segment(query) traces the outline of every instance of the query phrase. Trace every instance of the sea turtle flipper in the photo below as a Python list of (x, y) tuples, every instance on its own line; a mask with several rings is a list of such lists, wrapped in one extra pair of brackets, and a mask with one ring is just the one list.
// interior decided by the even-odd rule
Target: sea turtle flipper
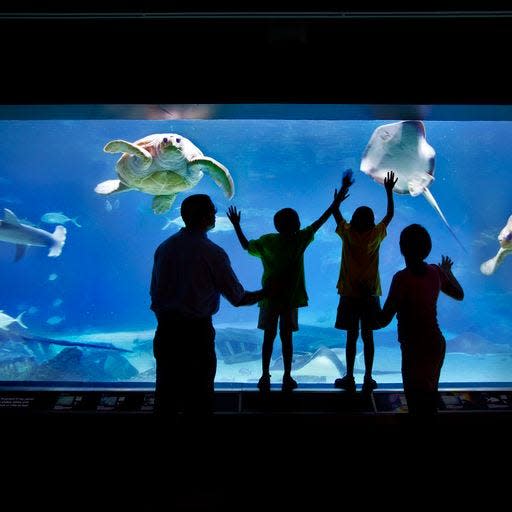
[(214, 181), (224, 192), (226, 196), (230, 199), (234, 196), (234, 182), (227, 168), (219, 162), (212, 158), (208, 157), (200, 157), (189, 162), (189, 167), (194, 170), (198, 169), (209, 175)]
[(137, 170), (144, 171), (149, 168), (153, 160), (152, 155), (145, 149), (141, 147), (124, 140), (114, 140), (107, 143), (104, 148), (104, 151), (108, 153), (125, 153), (138, 158), (140, 160), (137, 165)]
[(177, 194), (173, 194), (169, 195), (158, 195), (153, 198), (152, 205), (152, 209), (155, 214), (160, 214), (164, 213), (169, 210), (173, 203), (175, 199)]
[(100, 194), (105, 195), (122, 192), (129, 190), (131, 190), (131, 188), (127, 186), (118, 179), (113, 179), (111, 180), (107, 180), (98, 184), (94, 189), (96, 193)]

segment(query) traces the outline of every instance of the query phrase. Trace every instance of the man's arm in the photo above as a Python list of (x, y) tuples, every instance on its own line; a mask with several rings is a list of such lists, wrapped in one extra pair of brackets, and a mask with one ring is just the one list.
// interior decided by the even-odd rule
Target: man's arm
[(442, 284), (441, 290), (446, 294), (456, 300), (463, 300), (464, 296), (464, 292), (460, 284), (453, 274), (451, 270), (453, 262), (448, 256), (442, 256), (442, 262), (438, 265), (444, 275), (446, 279)]
[(240, 306), (253, 305), (261, 300), (266, 297), (266, 292), (262, 289), (255, 291), (245, 291), (242, 299), (234, 306)]
[(333, 201), (327, 209), (311, 226), (315, 233), (327, 220), (332, 213), (338, 225), (338, 222), (343, 220), (339, 207), (342, 201), (343, 201), (349, 196), (348, 191), (350, 187), (353, 183), (351, 171), (349, 170), (344, 173), (342, 185), (339, 191), (335, 189)]
[(223, 249), (218, 248), (212, 272), (217, 290), (235, 307), (251, 305), (261, 300), (269, 294), (267, 288), (254, 291), (248, 291), (244, 289), (233, 269), (227, 253)]
[(389, 171), (384, 181), (384, 187), (386, 192), (387, 198), (387, 211), (384, 217), (381, 222), (387, 227), (391, 221), (394, 215), (394, 208), (393, 189), (397, 182), (398, 178), (395, 179), (395, 175), (393, 171)]
[(240, 222), (241, 218), (241, 212), (238, 212), (236, 207), (230, 206), (227, 211), (227, 217), (231, 222), (234, 228), (240, 243), (243, 249), (247, 250), (249, 246), (249, 243), (241, 228)]

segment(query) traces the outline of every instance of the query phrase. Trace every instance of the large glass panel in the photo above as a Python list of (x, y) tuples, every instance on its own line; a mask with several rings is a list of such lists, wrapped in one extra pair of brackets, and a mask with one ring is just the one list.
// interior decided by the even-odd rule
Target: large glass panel
[[(510, 337), (510, 313), (512, 301), (512, 258), (506, 256), (512, 249), (512, 204), (510, 190), (512, 119), (508, 107), (418, 107), (318, 105), (260, 105), (108, 106), (1, 106), (0, 206), (2, 215), (0, 253), (0, 380), (5, 382), (56, 383), (152, 384), (155, 378), (152, 339), (156, 322), (149, 308), (149, 286), (153, 254), (159, 243), (182, 227), (179, 205), (189, 193), (209, 193), (218, 208), (217, 223), (209, 237), (227, 251), (240, 281), (249, 291), (260, 287), (262, 262), (242, 249), (225, 212), (231, 204), (242, 211), (242, 227), (249, 240), (274, 231), (273, 216), (280, 208), (291, 207), (298, 212), (303, 228), (318, 218), (329, 204), (346, 168), (354, 170), (355, 183), (340, 210), (348, 220), (357, 206), (368, 205), (379, 221), (386, 212), (385, 188), (359, 169), (364, 151), (376, 127), (409, 119), (423, 119), (427, 142), (435, 151), (434, 181), (427, 187), (439, 208), (438, 212), (424, 194), (395, 194), (395, 215), (380, 251), (380, 270), (384, 300), (394, 273), (405, 266), (397, 244), (401, 230), (410, 223), (422, 223), (432, 235), (433, 249), (427, 261), (438, 263), (443, 255), (449, 255), (466, 294), (462, 303), (441, 295), (438, 305), (438, 319), (447, 341), (447, 353), (441, 377), (442, 383), (512, 383), (512, 347)], [(167, 211), (156, 215), (152, 209), (153, 194), (133, 190), (111, 195), (99, 195), (94, 188), (104, 181), (117, 179), (116, 164), (121, 154), (105, 153), (104, 146), (118, 138), (132, 143), (152, 134), (171, 134), (185, 138), (229, 170), (236, 190), (231, 201), (207, 174), (194, 187), (179, 193)], [(345, 370), (345, 332), (334, 328), (338, 298), (336, 287), (339, 271), (342, 245), (332, 218), (319, 230), (305, 254), (305, 272), (309, 306), (299, 309), (299, 331), (294, 334), (294, 377), (301, 383), (331, 385)], [(257, 329), (258, 307), (234, 307), (222, 299), (220, 310), (214, 317), (218, 358), (217, 384), (254, 384), (260, 376), (262, 331)], [(374, 378), (381, 384), (401, 384), (399, 346), (394, 323), (375, 332)], [(282, 373), (281, 345), (276, 338), (270, 373), (278, 382)], [(30, 227), (44, 230), (41, 246), (27, 246)], [(360, 339), (356, 361), (356, 381), (361, 382), (364, 364)], [(481, 268), (482, 263), (496, 256), (501, 249), (499, 265)]]

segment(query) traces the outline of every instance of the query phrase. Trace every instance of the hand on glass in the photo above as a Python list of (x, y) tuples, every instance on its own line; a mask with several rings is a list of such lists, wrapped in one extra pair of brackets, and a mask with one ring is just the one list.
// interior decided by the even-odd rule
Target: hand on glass
[(348, 187), (344, 187), (343, 184), (341, 188), (338, 192), (338, 189), (335, 189), (334, 194), (333, 205), (335, 206), (339, 206), (341, 202), (345, 200), (351, 194), (348, 194)]
[(451, 269), (453, 265), (453, 261), (447, 256), (442, 256), (442, 260), (440, 264), (439, 265), (442, 270), (446, 273), (452, 272), (451, 271)]
[(241, 211), (239, 212), (235, 206), (230, 206), (227, 211), (226, 213), (228, 218), (234, 226), (239, 225), (240, 225), (241, 215)]
[(396, 184), (398, 180), (398, 178), (395, 179), (395, 173), (392, 171), (388, 171), (387, 174), (386, 178), (384, 178), (384, 186), (387, 192), (391, 192)]
[(342, 179), (342, 188), (348, 189), (354, 182), (352, 169), (348, 169), (344, 171)]

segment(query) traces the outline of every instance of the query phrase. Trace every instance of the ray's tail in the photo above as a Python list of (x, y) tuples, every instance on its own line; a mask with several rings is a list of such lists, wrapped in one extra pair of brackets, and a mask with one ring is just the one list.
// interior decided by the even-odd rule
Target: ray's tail
[(425, 189), (422, 193), (428, 202), (436, 211), (440, 216), (455, 239), (467, 255), (467, 251), (463, 244), (460, 241), (452, 229), (441, 210), (435, 199), (429, 190)]

